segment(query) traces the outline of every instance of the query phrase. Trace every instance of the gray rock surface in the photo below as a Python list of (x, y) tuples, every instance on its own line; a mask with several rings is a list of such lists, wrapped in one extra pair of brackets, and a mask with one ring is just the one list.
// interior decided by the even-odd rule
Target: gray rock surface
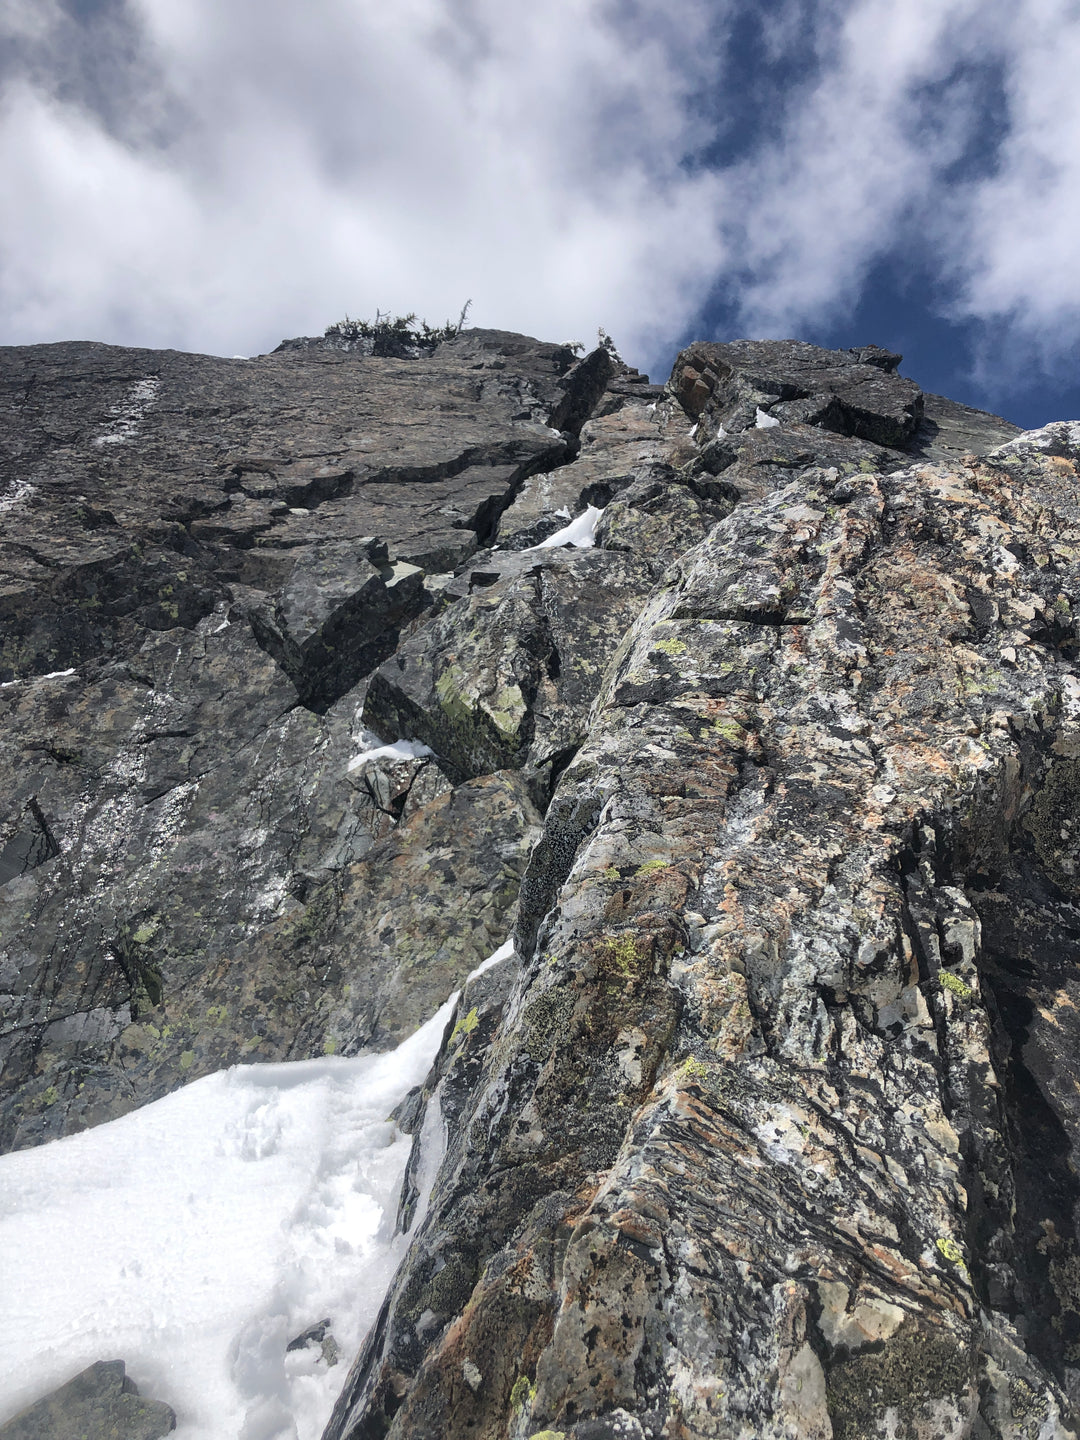
[(169, 1406), (140, 1397), (136, 1384), (126, 1375), (123, 1360), (93, 1364), (54, 1392), (40, 1400), (0, 1427), (0, 1440), (158, 1440), (175, 1429), (176, 1416)]
[[(468, 332), (427, 359), (384, 359), (305, 340), (249, 363), (72, 346), (9, 352), (4, 452), (5, 678), (0, 694), (0, 968), (3, 1144), (26, 1145), (111, 1116), (234, 1059), (356, 1052), (406, 1035), (515, 927), (516, 954), (468, 983), (431, 1075), (396, 1117), (417, 1140), (400, 1202), (403, 1228), (416, 1219), (424, 1117), (438, 1107), (449, 1146), (409, 1252), (345, 1385), (326, 1440), (435, 1436), (476, 1440), (862, 1440), (867, 1437), (1075, 1440), (1080, 1399), (1080, 1005), (1076, 803), (1080, 788), (1080, 428), (1065, 423), (1023, 436), (1005, 421), (922, 393), (877, 346), (839, 353), (780, 341), (691, 345), (664, 389), (629, 371), (605, 348), (587, 357), (501, 332)], [(544, 544), (591, 506), (600, 509), (591, 548)]]
[[(1074, 612), (1080, 601), (1080, 431), (1055, 427), (954, 468), (914, 466), (887, 474), (812, 468), (762, 500), (740, 506), (676, 563), (642, 609), (605, 680), (586, 741), (560, 779), (522, 888), (517, 938), (523, 973), (498, 1013), (448, 1045), (442, 1071), (472, 1070), (452, 1096), (450, 1148), (423, 1224), (326, 1434), (644, 1436), (1073, 1435), (1078, 1388), (1076, 1024), (1074, 776), (1080, 721)], [(460, 1385), (466, 1364), (483, 1380)]]
[[(439, 599), (438, 577), (473, 554), (532, 470), (566, 462), (616, 366), (605, 349), (578, 362), (568, 349), (501, 332), (469, 331), (428, 358), (401, 361), (343, 353), (315, 343), (247, 361), (79, 344), (0, 349), (0, 1146), (23, 1146), (109, 1118), (236, 1059), (274, 1059), (396, 1041), (506, 936), (537, 815), (517, 780), (488, 778), (446, 801), (460, 774), (438, 762), (349, 764), (371, 741), (360, 719), (366, 677)], [(392, 948), (356, 911), (393, 905)]]

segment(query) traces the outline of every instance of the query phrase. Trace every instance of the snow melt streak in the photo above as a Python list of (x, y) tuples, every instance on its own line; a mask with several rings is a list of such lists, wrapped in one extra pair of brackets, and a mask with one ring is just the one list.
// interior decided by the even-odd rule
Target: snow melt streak
[[(390, 1054), (232, 1067), (92, 1131), (0, 1159), (0, 1259), (6, 1314), (0, 1333), (0, 1423), (98, 1359), (122, 1358), (143, 1394), (170, 1404), (179, 1416), (174, 1440), (317, 1440), (408, 1240), (393, 1233), (401, 1179), (412, 1141), (385, 1118), (410, 1089), (426, 1078), (457, 996)], [(329, 1316), (342, 1361), (331, 1370), (315, 1345), (286, 1354), (288, 1340)]]

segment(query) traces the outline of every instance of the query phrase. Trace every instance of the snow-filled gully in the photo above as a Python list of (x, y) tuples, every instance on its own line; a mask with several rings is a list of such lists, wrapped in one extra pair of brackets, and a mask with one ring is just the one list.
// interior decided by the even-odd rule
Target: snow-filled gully
[[(394, 1231), (402, 1179), (413, 1142), (386, 1117), (430, 1069), (458, 997), (455, 992), (427, 1023), (390, 1053), (231, 1067), (98, 1128), (0, 1158), (0, 1261), (7, 1315), (0, 1339), (0, 1424), (96, 1360), (122, 1358), (143, 1395), (171, 1404), (177, 1415), (176, 1440), (318, 1440), (349, 1368), (409, 1242)], [(423, 1214), (439, 1162), (437, 1124), (424, 1123), (417, 1174), (421, 1190), (412, 1229)], [(288, 1342), (327, 1318), (340, 1361), (315, 1342), (289, 1352)], [(473, 973), (477, 975), (513, 953), (508, 941)]]

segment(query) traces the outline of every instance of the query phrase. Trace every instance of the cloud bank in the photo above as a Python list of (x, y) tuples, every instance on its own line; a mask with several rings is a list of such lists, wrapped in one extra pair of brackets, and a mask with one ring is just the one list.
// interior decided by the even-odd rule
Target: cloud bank
[(638, 363), (650, 364), (723, 295), (730, 322), (745, 334), (791, 334), (851, 312), (873, 265), (886, 254), (934, 278), (934, 305), (1035, 347), (1046, 365), (1075, 345), (1080, 329), (1080, 269), (1074, 261), (1080, 206), (1080, 8), (1071, 0), (783, 0), (766, 15), (746, 0), (679, 0), (661, 9), (633, 0), (560, 0), (541, 9), (487, 0), (400, 0), (382, 8), (355, 0), (81, 0), (8, 0), (0, 26), (0, 339), (11, 344), (76, 336), (246, 354), (350, 314), (415, 310), (438, 322), (473, 298), (473, 321), (587, 342), (603, 324)]

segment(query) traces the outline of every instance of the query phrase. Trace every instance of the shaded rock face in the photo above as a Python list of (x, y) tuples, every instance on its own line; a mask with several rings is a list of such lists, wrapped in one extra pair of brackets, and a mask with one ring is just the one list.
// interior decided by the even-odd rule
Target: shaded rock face
[(50, 1395), (37, 1402), (0, 1427), (0, 1440), (159, 1440), (176, 1428), (176, 1416), (168, 1405), (140, 1397), (138, 1387), (126, 1374), (124, 1361), (96, 1362)]
[(901, 357), (872, 345), (845, 352), (828, 351), (801, 341), (736, 341), (727, 343), (695, 344), (677, 358), (674, 374), (676, 392), (685, 409), (714, 433), (721, 427), (731, 434), (762, 424), (762, 415), (775, 422), (816, 426), (887, 446), (903, 446), (913, 438), (924, 408), (919, 387), (895, 373)]
[(340, 353), (316, 343), (245, 361), (79, 344), (0, 350), (0, 797), (0, 1144), (21, 1146), (106, 1119), (220, 1065), (395, 1043), (506, 936), (539, 814), (519, 777), (472, 770), (473, 785), (441, 759), (351, 761), (371, 743), (360, 717), (367, 677), (440, 600), (440, 585), (487, 540), (528, 474), (572, 459), (579, 429), (618, 367), (605, 349), (580, 361), (566, 348), (499, 332), (471, 331), (427, 359), (395, 361)]
[[(249, 363), (60, 346), (8, 353), (19, 374), (62, 361), (65, 404), (15, 388), (12, 404), (49, 418), (7, 431), (8, 596), (14, 595), (0, 757), (9, 804), (0, 837), (5, 1144), (27, 1144), (113, 1115), (231, 1060), (351, 1052), (405, 1035), (515, 926), (516, 954), (467, 983), (431, 1076), (397, 1118), (417, 1139), (402, 1195), (401, 1225), (417, 1219), (425, 1120), (445, 1122), (448, 1148), (406, 1259), (343, 1390), (326, 1440), (439, 1435), (489, 1440), (744, 1437), (1048, 1439), (1075, 1435), (1080, 1389), (1078, 1194), (1080, 793), (1080, 426), (1063, 424), (1021, 436), (1005, 422), (920, 392), (877, 347), (831, 353), (792, 341), (692, 345), (662, 390), (600, 351), (586, 358), (502, 332), (470, 332), (426, 360), (384, 360), (304, 343)], [(130, 388), (77, 429), (95, 358)], [(178, 385), (168, 418), (131, 417), (131, 385)], [(200, 587), (194, 600), (148, 599), (172, 558)], [(592, 548), (544, 544), (591, 506), (599, 510)], [(106, 564), (95, 548), (111, 524), (141, 538)], [(174, 516), (171, 496), (199, 489), (201, 511)], [(75, 503), (114, 518), (74, 529)]]

